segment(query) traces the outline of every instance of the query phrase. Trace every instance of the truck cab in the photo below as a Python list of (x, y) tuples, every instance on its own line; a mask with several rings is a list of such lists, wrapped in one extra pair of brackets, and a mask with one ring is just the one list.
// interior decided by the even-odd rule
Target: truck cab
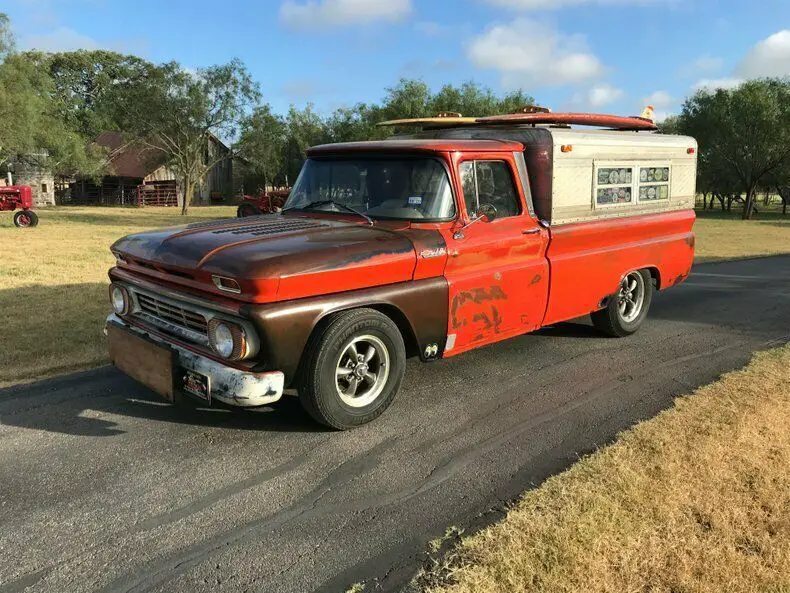
[(304, 166), (281, 213), (204, 223), (127, 236), (112, 246), (118, 264), (110, 271), (113, 312), (107, 320), (111, 357), (118, 367), (174, 402), (181, 397), (200, 398), (206, 404), (251, 407), (274, 404), (288, 387), (295, 389), (305, 409), (319, 422), (341, 430), (372, 421), (391, 404), (401, 384), (407, 356), (430, 362), (587, 314), (603, 333), (621, 338), (636, 332), (644, 321), (655, 293), (685, 280), (693, 263), (694, 182), (696, 175), (696, 143), (691, 138), (653, 134), (639, 118), (594, 121), (609, 123), (609, 129), (578, 130), (556, 115), (552, 121), (476, 121), (425, 123), (418, 132), (389, 140), (326, 145), (309, 149)]

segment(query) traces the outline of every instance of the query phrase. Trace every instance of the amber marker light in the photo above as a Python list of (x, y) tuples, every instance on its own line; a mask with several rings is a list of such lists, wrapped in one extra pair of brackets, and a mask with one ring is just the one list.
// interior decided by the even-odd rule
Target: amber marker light
[(573, 146), (571, 145), (562, 145), (561, 148), (561, 152), (564, 153), (568, 153), (573, 151)]

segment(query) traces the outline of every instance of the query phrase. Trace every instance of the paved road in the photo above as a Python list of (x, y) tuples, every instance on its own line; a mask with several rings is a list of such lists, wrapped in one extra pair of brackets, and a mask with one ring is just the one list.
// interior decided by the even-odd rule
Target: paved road
[(391, 410), (373, 424), (348, 433), (325, 432), (308, 420), (291, 397), (276, 409), (255, 414), (186, 411), (161, 404), (158, 398), (110, 367), (0, 392), (0, 591), (72, 592), (321, 591), (344, 591), (354, 582), (367, 581), (369, 591), (400, 590), (418, 568), (427, 542), (452, 525), (463, 526), (491, 520), (508, 500), (615, 436), (617, 432), (668, 407), (674, 397), (747, 362), (752, 351), (786, 340), (790, 334), (790, 256), (740, 262), (700, 265), (685, 285), (656, 297), (650, 320), (639, 335), (623, 340), (599, 338), (585, 322), (563, 324), (447, 361), (409, 365), (404, 388)]

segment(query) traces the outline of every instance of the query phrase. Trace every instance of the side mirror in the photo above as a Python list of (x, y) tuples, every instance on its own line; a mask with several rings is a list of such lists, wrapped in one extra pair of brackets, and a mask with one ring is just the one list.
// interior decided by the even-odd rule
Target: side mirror
[(497, 218), (498, 212), (494, 205), (490, 204), (481, 204), (478, 209), (476, 213), (476, 218), (481, 220), (485, 222), (491, 222)]

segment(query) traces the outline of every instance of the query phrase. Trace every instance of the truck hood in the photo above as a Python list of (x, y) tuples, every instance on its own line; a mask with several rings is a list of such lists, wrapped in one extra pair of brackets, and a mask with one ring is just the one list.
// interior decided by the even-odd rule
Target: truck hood
[(217, 291), (210, 276), (217, 275), (235, 279), (242, 285), (242, 294), (235, 298), (255, 302), (267, 302), (356, 289), (404, 281), (412, 278), (417, 258), (412, 240), (400, 232), (360, 223), (295, 216), (266, 215), (257, 217), (221, 220), (135, 234), (122, 238), (111, 247), (127, 265), (139, 272), (172, 276), (169, 280), (186, 284), (206, 290)]

